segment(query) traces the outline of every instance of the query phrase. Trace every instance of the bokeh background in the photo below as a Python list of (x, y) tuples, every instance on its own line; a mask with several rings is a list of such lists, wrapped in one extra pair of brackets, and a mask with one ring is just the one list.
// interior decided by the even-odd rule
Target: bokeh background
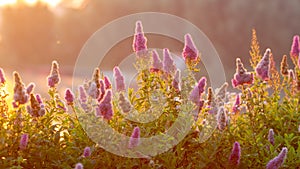
[[(89, 37), (96, 31), (106, 24), (122, 16), (140, 12), (160, 12), (172, 14), (186, 19), (195, 25), (206, 34), (213, 44), (220, 56), (226, 71), (227, 81), (232, 77), (235, 70), (235, 58), (240, 56), (248, 69), (249, 52), (251, 37), (251, 30), (255, 27), (262, 51), (270, 47), (276, 60), (280, 62), (282, 55), (289, 54), (292, 37), (300, 32), (300, 0), (290, 0), (286, 1), (280, 0), (186, 0), (153, 0), (149, 1), (133, 0), (0, 0), (0, 67), (5, 68), (6, 76), (10, 79), (13, 70), (19, 71), (24, 78), (25, 84), (34, 81), (40, 90), (47, 86), (46, 77), (50, 70), (51, 61), (56, 60), (60, 63), (61, 73), (65, 76), (62, 84), (70, 87), (74, 65), (81, 49)], [(109, 70), (119, 63), (122, 59), (132, 53), (132, 37), (124, 40), (111, 49), (105, 58), (109, 58), (109, 64), (105, 64), (100, 67)], [(151, 35), (147, 35), (149, 47), (163, 48), (168, 47), (173, 53), (180, 53), (183, 47), (182, 43), (167, 37)], [(134, 32), (134, 25), (130, 25), (132, 29)], [(123, 31), (119, 29), (114, 31)]]

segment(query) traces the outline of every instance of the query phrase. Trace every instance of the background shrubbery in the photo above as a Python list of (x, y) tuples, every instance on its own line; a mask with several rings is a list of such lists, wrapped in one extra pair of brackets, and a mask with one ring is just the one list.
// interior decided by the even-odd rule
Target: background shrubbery
[[(128, 89), (128, 94), (121, 89), (113, 92), (111, 100), (107, 93), (112, 90), (108, 80), (96, 69), (92, 79), (85, 84), (83, 93), (76, 92), (74, 96), (70, 89), (63, 98), (57, 91), (58, 85), (60, 81), (58, 64), (53, 61), (51, 73), (48, 78), (49, 92), (49, 99), (37, 96), (31, 88), (25, 86), (17, 72), (14, 73), (15, 86), (14, 92), (6, 90), (4, 73), (1, 69), (0, 104), (1, 115), (0, 120), (0, 168), (74, 168), (76, 164), (81, 163), (86, 168), (265, 168), (270, 160), (277, 156), (283, 148), (287, 147), (287, 155), (281, 168), (296, 168), (300, 166), (300, 112), (299, 107), (300, 99), (300, 73), (297, 56), (290, 54), (294, 64), (289, 69), (283, 60), (280, 73), (276, 70), (270, 49), (262, 57), (254, 31), (252, 41), (250, 63), (253, 69), (248, 71), (243, 67), (242, 61), (237, 59), (237, 71), (233, 78), (237, 82), (233, 85), (237, 88), (238, 93), (230, 93), (226, 91), (227, 83), (218, 89), (206, 88), (205, 80), (200, 81), (196, 87), (194, 85), (197, 81), (193, 78), (193, 74), (198, 72), (196, 66), (200, 60), (193, 58), (189, 54), (184, 58), (188, 68), (185, 73), (189, 75), (180, 80), (181, 88), (177, 88), (174, 84), (175, 72), (168, 74), (150, 65), (153, 69), (146, 69), (139, 67), (146, 63), (144, 59), (153, 59), (141, 57), (140, 51), (136, 50), (138, 57), (137, 62), (139, 90)], [(185, 98), (196, 98), (200, 99), (195, 101), (192, 108), (199, 110), (192, 120), (192, 126), (187, 136), (175, 146), (164, 153), (153, 157), (148, 156), (138, 159), (134, 159), (118, 156), (108, 152), (92, 141), (84, 130), (86, 126), (80, 124), (84, 117), (95, 116), (99, 121), (106, 120), (115, 130), (132, 137), (147, 137), (164, 131), (174, 123), (179, 113), (177, 107), (188, 102)], [(124, 94), (130, 104), (141, 113), (150, 106), (149, 98), (153, 89), (158, 89), (166, 97), (166, 106), (162, 108), (163, 113), (156, 121), (143, 124), (125, 121), (122, 113), (123, 109), (119, 102), (120, 94)], [(208, 126), (214, 126), (210, 122), (209, 117), (216, 118), (217, 125), (216, 129), (207, 140), (203, 142), (202, 131)], [(262, 77), (258, 68), (263, 58), (267, 58), (267, 78)], [(94, 100), (91, 96), (91, 87), (95, 87), (99, 93)], [(190, 90), (198, 90), (198, 96), (190, 96)], [(114, 115), (110, 118), (108, 113), (110, 103)], [(105, 110), (100, 105), (107, 99)], [(87, 100), (82, 99), (85, 91), (87, 95)], [(134, 135), (133, 130), (138, 126), (139, 128)], [(95, 105), (101, 110), (94, 111)], [(122, 79), (122, 73), (116, 75)], [(164, 53), (164, 60), (168, 54)], [(100, 99), (101, 92), (104, 98)], [(204, 90), (203, 94), (199, 90)], [(13, 96), (13, 101), (9, 98)], [(147, 49), (145, 45), (143, 50)]]

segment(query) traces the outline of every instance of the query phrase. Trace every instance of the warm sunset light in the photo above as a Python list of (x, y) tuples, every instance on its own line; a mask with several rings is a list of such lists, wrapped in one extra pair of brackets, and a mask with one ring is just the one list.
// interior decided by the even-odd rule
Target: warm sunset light
[(29, 6), (33, 6), (37, 4), (38, 3), (46, 4), (47, 6), (51, 7), (55, 7), (61, 3), (62, 3), (63, 0), (1, 0), (0, 3), (0, 7), (11, 6), (22, 4), (28, 5)]

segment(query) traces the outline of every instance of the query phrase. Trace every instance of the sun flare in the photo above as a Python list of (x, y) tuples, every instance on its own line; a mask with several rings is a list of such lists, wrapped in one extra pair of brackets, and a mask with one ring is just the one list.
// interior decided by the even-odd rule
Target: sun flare
[(63, 0), (1, 0), (0, 3), (0, 7), (11, 6), (19, 5), (20, 4), (24, 4), (29, 6), (33, 6), (37, 4), (37, 3), (41, 3), (46, 5), (50, 7), (55, 7), (61, 3), (62, 3)]

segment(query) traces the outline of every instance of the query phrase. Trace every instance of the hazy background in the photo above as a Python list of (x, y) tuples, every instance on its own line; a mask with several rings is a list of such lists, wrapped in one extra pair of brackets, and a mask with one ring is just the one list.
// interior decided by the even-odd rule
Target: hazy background
[[(25, 82), (34, 81), (46, 86), (45, 78), (48, 74), (50, 70), (51, 61), (56, 60), (60, 63), (61, 73), (66, 76), (64, 83), (69, 86), (74, 64), (79, 53), (84, 44), (93, 33), (106, 24), (120, 17), (131, 14), (141, 12), (160, 12), (172, 14), (186, 19), (195, 25), (206, 34), (213, 44), (220, 56), (226, 70), (227, 80), (229, 82), (235, 69), (235, 58), (240, 56), (249, 69), (249, 52), (251, 37), (251, 29), (256, 28), (259, 41), (263, 52), (269, 46), (272, 50), (273, 54), (278, 64), (283, 54), (289, 53), (293, 35), (300, 33), (300, 0), (290, 0), (286, 1), (280, 0), (179, 0), (153, 0), (149, 1), (133, 0), (77, 0), (81, 4), (77, 6), (59, 5), (55, 7), (51, 7), (41, 4), (30, 6), (22, 4), (8, 7), (0, 7), (0, 67), (4, 68), (7, 76), (11, 77), (12, 70), (18, 70), (27, 77), (32, 79), (24, 79)], [(131, 43), (133, 38), (129, 38), (117, 44), (105, 57), (111, 60), (110, 64), (103, 65), (103, 68), (110, 69), (117, 64), (124, 57), (128, 56), (132, 51)], [(172, 39), (156, 35), (147, 35), (149, 47), (158, 47), (162, 48), (167, 47), (176, 52), (181, 52), (183, 44)], [(71, 2), (73, 0), (65, 0), (65, 3)], [(130, 25), (134, 29), (134, 25)], [(121, 27), (119, 31), (123, 31)]]

